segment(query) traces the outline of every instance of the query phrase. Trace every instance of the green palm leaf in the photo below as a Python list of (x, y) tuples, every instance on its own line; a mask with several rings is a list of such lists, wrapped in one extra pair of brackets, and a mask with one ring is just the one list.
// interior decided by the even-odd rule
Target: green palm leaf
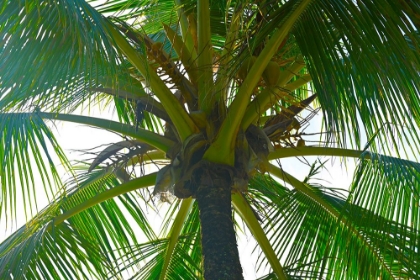
[[(308, 68), (319, 96), (319, 101), (326, 119), (327, 130), (340, 131), (338, 139), (342, 144), (346, 143), (346, 132), (351, 134), (350, 142), (360, 147), (361, 130), (364, 129), (369, 139), (385, 124), (389, 123), (400, 126), (417, 127), (419, 112), (419, 87), (418, 70), (419, 60), (418, 51), (408, 45), (403, 35), (410, 35), (411, 43), (417, 50), (419, 45), (419, 36), (413, 36), (417, 30), (410, 22), (410, 17), (404, 13), (404, 2), (382, 0), (384, 1), (358, 1), (357, 5), (354, 1), (315, 1), (297, 24), (294, 32), (299, 46), (308, 63)], [(414, 141), (418, 142), (418, 133), (411, 131)], [(418, 13), (419, 5), (412, 3), (413, 7)], [(396, 112), (388, 116), (384, 112)], [(357, 119), (361, 118), (361, 124)]]
[[(141, 268), (128, 279), (158, 279), (161, 274), (160, 268), (162, 268), (164, 262), (166, 249), (169, 242), (167, 239), (158, 239), (153, 241), (136, 246), (132, 248), (136, 255), (138, 261), (132, 263), (131, 265), (141, 265)], [(165, 279), (202, 279), (200, 269), (200, 263), (193, 259), (188, 251), (183, 248), (183, 243), (184, 239), (190, 239), (190, 236), (180, 236), (178, 244), (172, 256), (172, 262), (176, 265), (171, 265), (168, 269)], [(186, 243), (190, 246), (190, 241)]]
[[(145, 201), (141, 204), (133, 194), (126, 193), (116, 199), (104, 201), (100, 204), (83, 205), (86, 201), (95, 200), (99, 194), (105, 194), (118, 189), (119, 182), (112, 173), (101, 170), (86, 173), (87, 166), (81, 169), (82, 173), (68, 183), (67, 189), (68, 193), (59, 198), (48, 206), (26, 225), (21, 228), (1, 244), (0, 251), (0, 277), (7, 279), (11, 277), (43, 278), (73, 279), (80, 274), (85, 278), (89, 278), (93, 276), (103, 278), (120, 269), (115, 264), (122, 258), (126, 261), (134, 256), (130, 247), (137, 243), (138, 235), (133, 232), (141, 230), (146, 238), (155, 239), (155, 235), (149, 224), (144, 211)], [(75, 211), (81, 206), (89, 209), (83, 212)], [(64, 222), (63, 215), (71, 218)], [(136, 222), (134, 224), (129, 222), (128, 217)], [(137, 188), (142, 187), (142, 183), (138, 183)]]
[[(35, 279), (39, 278), (58, 279), (73, 279), (79, 277), (87, 278), (105, 276), (107, 268), (111, 266), (109, 260), (106, 260), (101, 254), (97, 240), (81, 234), (66, 222), (54, 227), (54, 232), (46, 231), (51, 225), (47, 223), (41, 227), (35, 232), (29, 235), (27, 229), (23, 227), (5, 241), (0, 248), (1, 253), (0, 258), (1, 275), (3, 279), (24, 278)], [(25, 234), (27, 238), (22, 238)]]
[[(184, 212), (176, 201), (171, 207), (170, 214), (164, 223), (169, 223), (171, 228), (167, 233), (163, 230), (162, 235), (167, 237), (160, 238), (147, 243), (141, 244), (132, 248), (137, 256), (137, 258), (122, 269), (126, 270), (136, 265), (140, 267), (131, 279), (202, 279), (201, 262), (202, 262), (201, 249), (198, 245), (201, 241), (200, 232), (199, 214), (197, 204), (193, 204), (190, 211)], [(181, 221), (178, 218), (179, 214), (183, 216)], [(174, 216), (177, 216), (172, 223)], [(179, 230), (179, 234), (174, 232)]]
[[(70, 164), (50, 129), (36, 113), (34, 114), (0, 114), (0, 130), (2, 131), (0, 139), (0, 157), (1, 161), (0, 168), (1, 189), (0, 212), (5, 214), (6, 220), (9, 215), (16, 218), (16, 214), (17, 205), (22, 204), (25, 215), (34, 215), (34, 211), (38, 211), (37, 206), (37, 189), (35, 180), (42, 180), (44, 192), (51, 201), (53, 196), (61, 190), (61, 182), (54, 156), (56, 156), (66, 169), (70, 170)], [(19, 187), (22, 194), (22, 201), (17, 202), (17, 194)]]
[[(252, 182), (260, 187), (251, 193), (256, 211), (262, 215), (267, 233), (280, 259), (287, 253), (284, 269), (292, 276), (310, 278), (327, 277), (325, 278), (344, 277), (352, 278), (355, 274), (362, 279), (374, 275), (387, 279), (414, 278), (419, 274), (419, 259), (416, 252), (418, 248), (418, 205), (414, 204), (418, 201), (418, 164), (411, 162), (383, 156), (378, 158), (371, 155), (372, 160), (363, 160), (355, 176), (354, 189), (347, 199), (330, 192), (325, 192), (329, 188), (312, 186), (317, 201), (298, 190), (290, 191), (272, 181), (258, 179), (264, 183)], [(325, 208), (325, 205), (330, 205), (339, 211), (336, 215)], [(391, 180), (392, 184), (387, 184), (383, 181)], [(406, 180), (410, 180), (411, 184), (405, 184)]]
[[(74, 91), (79, 91), (84, 99), (87, 94), (82, 88), (94, 86), (98, 78), (109, 77), (115, 77), (118, 72), (117, 55), (111, 41), (109, 40), (102, 16), (84, 1), (75, 1), (71, 3), (66, 1), (60, 1), (54, 4), (49, 1), (18, 1), (5, 1), (2, 5), (1, 21), (8, 24), (2, 24), (0, 28), (0, 36), (5, 39), (0, 50), (0, 55), (2, 63), (1, 88), (0, 95), (2, 99), (0, 105), (2, 111), (7, 108), (37, 105), (41, 107), (48, 105), (57, 110), (64, 110), (67, 103), (59, 103)], [(43, 69), (42, 74), (37, 69)]]

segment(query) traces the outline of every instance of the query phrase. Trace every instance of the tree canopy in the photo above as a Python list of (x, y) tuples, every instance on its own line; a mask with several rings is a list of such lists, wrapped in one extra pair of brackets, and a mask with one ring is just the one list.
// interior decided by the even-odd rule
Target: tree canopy
[[(420, 169), (419, 156), (420, 94), (420, 3), (409, 0), (298, 0), (280, 1), (158, 0), (154, 1), (128, 0), (89, 1), (85, 0), (3, 0), (0, 4), (0, 172), (0, 218), (8, 224), (22, 211), (32, 214), (27, 223), (0, 244), (0, 279), (33, 279), (120, 278), (129, 276), (135, 279), (216, 279), (242, 279), (235, 236), (247, 228), (256, 240), (259, 257), (258, 266), (269, 273), (260, 279), (414, 279), (420, 277)], [(82, 124), (117, 133), (122, 140), (91, 151), (93, 159), (70, 162), (56, 138), (55, 120)], [(306, 179), (300, 180), (285, 171), (277, 160), (297, 157), (304, 160), (312, 156), (357, 159), (357, 167), (347, 191), (312, 180), (323, 166), (323, 161), (311, 161)], [(169, 205), (159, 234), (152, 228), (148, 212), (153, 210), (156, 197)], [(314, 136), (305, 132), (315, 114), (322, 115), (323, 129)], [(109, 114), (90, 115), (90, 107), (113, 109), (118, 119), (110, 119)], [(50, 202), (42, 211), (37, 208), (37, 195), (40, 191), (50, 196)], [(57, 165), (63, 166), (69, 176), (65, 181)]]

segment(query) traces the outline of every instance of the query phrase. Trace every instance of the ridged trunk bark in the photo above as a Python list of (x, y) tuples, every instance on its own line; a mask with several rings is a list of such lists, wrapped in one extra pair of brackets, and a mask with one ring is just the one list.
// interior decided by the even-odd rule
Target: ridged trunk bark
[(207, 280), (238, 280), (243, 279), (242, 270), (239, 259), (239, 255), (232, 217), (231, 198), (231, 191), (232, 181), (229, 167), (214, 164), (210, 163), (206, 163), (196, 170), (196, 183), (198, 183), (198, 187), (196, 191), (196, 198), (200, 214), (203, 256), (204, 260), (204, 278)]

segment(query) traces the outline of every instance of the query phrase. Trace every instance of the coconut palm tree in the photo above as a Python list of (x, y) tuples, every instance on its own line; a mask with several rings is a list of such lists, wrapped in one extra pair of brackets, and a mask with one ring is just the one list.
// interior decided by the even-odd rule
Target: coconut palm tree
[[(29, 221), (0, 244), (0, 279), (68, 279), (87, 278), (180, 279), (243, 279), (235, 234), (247, 228), (256, 240), (260, 267), (266, 267), (264, 279), (310, 279), (314, 278), (355, 279), (414, 279), (420, 277), (420, 166), (418, 162), (420, 113), (419, 45), (420, 5), (416, 0), (369, 0), (200, 1), (179, 0), (173, 1), (3, 0), (1, 5), (0, 92), (0, 139), (1, 219), (9, 225), (19, 212), (29, 213)], [(70, 163), (55, 137), (54, 121), (78, 123), (117, 133), (122, 140), (87, 152), (92, 159)], [(357, 167), (349, 190), (341, 190), (313, 179), (324, 166), (323, 161), (311, 161), (306, 179), (300, 180), (285, 171), (278, 159), (311, 156), (357, 159)], [(147, 213), (153, 209), (157, 198), (168, 204), (160, 234), (156, 234)], [(318, 113), (323, 119), (322, 129), (315, 137), (306, 130), (313, 116)], [(111, 119), (108, 112), (96, 117), (88, 115), (92, 106), (111, 107), (117, 118)], [(40, 211), (36, 198), (43, 192), (50, 196), (50, 203)], [(64, 182), (60, 169), (70, 174)]]

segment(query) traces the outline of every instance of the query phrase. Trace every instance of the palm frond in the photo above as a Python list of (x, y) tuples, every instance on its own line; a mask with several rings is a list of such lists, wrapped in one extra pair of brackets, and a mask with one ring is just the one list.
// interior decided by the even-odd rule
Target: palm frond
[[(135, 246), (133, 246), (132, 250), (135, 254), (135, 258), (137, 261), (131, 263), (130, 266), (136, 266), (139, 268), (133, 268), (129, 270), (134, 271), (129, 279), (158, 279), (161, 275), (160, 269), (164, 263), (165, 253), (169, 242), (168, 239), (158, 239)], [(201, 265), (200, 262), (193, 258), (189, 250), (183, 247), (184, 240), (190, 240), (190, 236), (180, 236), (176, 247), (172, 256), (172, 262), (165, 275), (165, 279), (172, 279), (176, 280), (187, 279), (202, 279)], [(192, 244), (188, 241), (187, 241), (188, 246)]]
[[(142, 128), (137, 128), (134, 126), (124, 124), (114, 121), (102, 118), (88, 117), (88, 116), (69, 114), (52, 113), (40, 112), (35, 112), (38, 116), (44, 119), (56, 120), (65, 121), (88, 125), (108, 130), (114, 132), (120, 133), (138, 140), (151, 145), (163, 151), (168, 151), (169, 149), (174, 143), (172, 140), (166, 137)], [(24, 113), (18, 113), (24, 116)], [(31, 115), (31, 113), (29, 113), (25, 115)]]
[(371, 155), (372, 160), (362, 159), (356, 171), (349, 199), (349, 204), (345, 207), (352, 219), (356, 221), (361, 218), (360, 231), (371, 239), (371, 243), (375, 246), (398, 277), (417, 278), (420, 274), (420, 259), (418, 255), (420, 236), (419, 206), (420, 202), (420, 167), (418, 163), (385, 156)]
[(106, 77), (111, 79), (107, 83), (116, 83), (115, 76), (128, 76), (128, 72), (123, 75), (119, 66), (119, 60), (101, 15), (84, 1), (80, 0), (71, 2), (65, 1), (52, 2), (43, 0), (31, 1), (17, 0), (19, 1), (5, 1), (2, 6), (0, 33), (3, 43), (0, 48), (1, 70), (0, 107), (2, 111), (15, 109), (23, 110), (28, 109), (32, 106), (38, 106), (42, 108), (50, 108), (55, 111), (68, 110), (76, 99), (79, 103), (89, 98), (89, 88), (98, 86)]
[[(13, 277), (38, 278), (71, 279), (83, 277), (88, 278), (95, 277), (104, 278), (120, 269), (116, 264), (122, 258), (130, 260), (134, 253), (129, 249), (137, 243), (139, 229), (147, 239), (157, 239), (144, 212), (146, 200), (142, 206), (136, 197), (131, 193), (126, 193), (117, 198), (105, 201), (73, 216), (65, 221), (61, 218), (84, 203), (110, 190), (116, 189), (120, 184), (114, 174), (103, 170), (96, 170), (87, 174), (88, 166), (84, 166), (78, 176), (68, 182), (67, 189), (68, 193), (61, 196), (42, 211), (32, 220), (13, 234), (0, 245), (0, 277), (6, 279)], [(143, 187), (139, 183), (137, 187)]]
[[(419, 210), (417, 201), (420, 201), (420, 164), (416, 162), (366, 152), (361, 157), (361, 161), (355, 173), (354, 181), (351, 188), (351, 200), (352, 204), (358, 205), (386, 218), (392, 220), (396, 221), (407, 226), (411, 226), (415, 229), (419, 229), (420, 224), (416, 214)], [(370, 160), (365, 159), (365, 156), (370, 156)]]
[[(136, 257), (133, 261), (126, 266), (124, 266), (122, 270), (132, 269), (137, 270), (134, 274), (131, 279), (202, 279), (202, 256), (200, 243), (201, 242), (199, 216), (197, 204), (194, 202), (183, 223), (179, 225), (176, 217), (170, 231), (167, 232), (163, 238), (153, 240), (150, 242), (133, 247)], [(176, 207), (171, 207), (174, 211), (170, 211), (171, 215), (166, 216), (167, 223), (179, 214), (185, 215), (185, 211), (177, 212), (179, 203), (172, 203)], [(138, 269), (131, 268), (136, 265)], [(175, 231), (180, 230), (179, 235)], [(175, 227), (181, 227), (176, 230)]]
[[(59, 173), (57, 169), (57, 157), (65, 169), (71, 170), (68, 160), (48, 126), (44, 122), (36, 113), (32, 114), (7, 113), (5, 114), (0, 114), (0, 131), (2, 131), (0, 138), (0, 158), (1, 162), (0, 167), (1, 191), (0, 210), (1, 215), (7, 220), (16, 216), (16, 210), (18, 205), (23, 205), (23, 211), (24, 215), (34, 216), (34, 211), (37, 211), (37, 195), (41, 191), (37, 186), (36, 180), (40, 180), (43, 184), (43, 192), (51, 202), (57, 193), (63, 191)], [(23, 194), (18, 197), (18, 193)]]
[(22, 227), (0, 245), (0, 274), (3, 279), (74, 279), (79, 277), (86, 278), (106, 276), (106, 270), (111, 269), (111, 263), (102, 254), (100, 250), (98, 241), (86, 234), (82, 234), (66, 222), (54, 227), (54, 232), (48, 230), (52, 225), (51, 221), (37, 228), (36, 231), (32, 232), (33, 228)]
[[(420, 37), (416, 36), (416, 28), (411, 24), (419, 20), (411, 13), (406, 13), (405, 2), (388, 0), (374, 1), (363, 0), (361, 1), (315, 1), (295, 26), (293, 33), (306, 60), (326, 121), (326, 131), (337, 131), (337, 141), (342, 145), (346, 145), (346, 133), (350, 133), (350, 144), (360, 148), (361, 130), (365, 130), (369, 140), (384, 125), (390, 123), (399, 127), (418, 128), (418, 120), (420, 115), (419, 98), (419, 85), (418, 73), (420, 62), (418, 52)], [(413, 144), (419, 141), (419, 134), (414, 130), (410, 130), (411, 138), (414, 139)], [(399, 134), (395, 136), (388, 134), (387, 136), (402, 140), (407, 136)], [(419, 9), (418, 4), (411, 3), (414, 9)], [(410, 37), (410, 43), (406, 41), (405, 35)]]
[[(312, 197), (299, 189), (288, 191), (273, 181), (270, 185), (271, 191), (262, 184), (256, 184), (260, 189), (249, 186), (256, 212), (262, 216), (267, 234), (280, 259), (284, 261), (285, 270), (291, 277), (316, 278), (333, 278), (350, 279), (356, 275), (360, 278), (372, 277), (381, 277), (385, 279), (414, 278), (418, 277), (420, 268), (418, 255), (419, 217), (418, 163), (387, 157), (381, 157), (369, 155), (371, 159), (362, 161), (355, 179), (352, 193), (346, 198), (345, 194), (335, 193), (320, 185), (311, 185)], [(329, 208), (323, 207), (325, 203), (330, 204)]]

